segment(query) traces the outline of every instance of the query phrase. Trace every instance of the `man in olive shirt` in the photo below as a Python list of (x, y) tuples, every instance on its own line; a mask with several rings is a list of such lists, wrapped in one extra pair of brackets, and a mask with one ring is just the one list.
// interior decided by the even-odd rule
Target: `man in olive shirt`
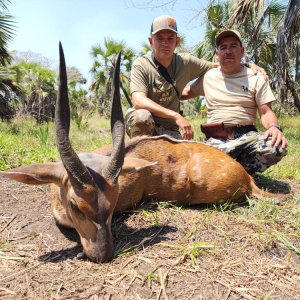
[[(154, 19), (151, 28), (151, 35), (148, 39), (153, 51), (151, 56), (145, 55), (135, 60), (131, 70), (130, 86), (132, 101), (134, 107), (127, 112), (125, 118), (127, 134), (131, 137), (145, 134), (148, 135), (156, 135), (167, 134), (178, 139), (182, 139), (181, 131), (184, 139), (192, 139), (194, 135), (191, 124), (180, 114), (180, 96), (185, 86), (191, 81), (202, 76), (210, 69), (219, 65), (195, 57), (187, 53), (184, 54), (174, 53), (176, 46), (180, 43), (180, 38), (177, 34), (177, 27), (175, 19), (169, 16), (164, 15)], [(167, 75), (162, 70), (166, 69)]]
[[(202, 93), (204, 88), (204, 94), (206, 98), (206, 105), (208, 110), (207, 119), (208, 126), (202, 126), (202, 130), (206, 136), (205, 143), (212, 146), (219, 148), (238, 160), (245, 168), (249, 173), (262, 172), (272, 165), (278, 162), (286, 155), (287, 141), (272, 109), (271, 104), (275, 99), (270, 87), (269, 82), (264, 79), (261, 73), (255, 74), (252, 70), (241, 65), (241, 60), (244, 54), (244, 49), (239, 31), (231, 30), (223, 30), (216, 38), (216, 56), (221, 66), (210, 70), (205, 74), (203, 84), (200, 79), (195, 82), (183, 92), (186, 98), (191, 98)], [(266, 130), (265, 132), (257, 132), (256, 123), (257, 112), (260, 115), (261, 121)]]

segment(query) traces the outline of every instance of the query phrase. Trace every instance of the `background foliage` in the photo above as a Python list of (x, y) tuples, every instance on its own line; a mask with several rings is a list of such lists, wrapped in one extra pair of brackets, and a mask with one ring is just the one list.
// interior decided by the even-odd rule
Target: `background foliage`
[[(239, 30), (242, 34), (246, 49), (245, 60), (258, 64), (267, 70), (272, 88), (279, 100), (276, 106), (278, 111), (293, 113), (300, 112), (299, 92), (300, 88), (299, 55), (300, 0), (291, 0), (287, 3), (282, 0), (212, 0), (203, 12), (195, 6), (195, 18), (198, 14), (198, 22), (204, 22), (205, 28), (205, 37), (189, 50), (185, 45), (184, 38), (176, 51), (189, 51), (199, 57), (209, 60), (214, 60), (215, 49), (214, 40), (216, 35), (225, 28), (233, 28)], [(16, 116), (31, 116), (39, 123), (53, 121), (54, 111), (54, 105), (57, 93), (57, 72), (49, 68), (49, 60), (38, 54), (30, 53), (7, 53), (7, 42), (14, 38), (15, 21), (13, 16), (9, 15), (9, 0), (0, 0), (0, 119), (9, 121)], [(75, 66), (68, 67), (69, 88), (72, 117), (79, 128), (86, 126), (86, 121), (93, 113), (97, 112), (102, 116), (109, 117), (112, 72), (114, 67), (114, 61), (117, 53), (122, 50), (123, 55), (121, 71), (121, 85), (124, 109), (130, 107), (129, 86), (129, 75), (132, 63), (137, 56), (147, 53), (151, 50), (148, 44), (144, 42), (137, 53), (126, 45), (126, 41), (117, 41), (110, 37), (105, 37), (103, 42), (96, 42), (91, 47), (90, 54), (93, 60), (90, 70), (91, 78), (91, 83), (87, 84), (86, 80)], [(200, 98), (196, 99), (185, 105), (185, 113), (191, 116), (204, 113)], [(158, 3), (154, 0), (145, 3), (145, 10), (158, 5), (176, 7), (177, 0), (173, 0)], [(143, 5), (139, 2), (140, 9)]]

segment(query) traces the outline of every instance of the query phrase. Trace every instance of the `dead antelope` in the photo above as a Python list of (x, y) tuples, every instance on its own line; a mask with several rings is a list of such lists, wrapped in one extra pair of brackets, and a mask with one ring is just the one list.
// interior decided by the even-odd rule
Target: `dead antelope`
[[(179, 141), (167, 136), (148, 137), (144, 136), (133, 139), (125, 146), (125, 162), (119, 178), (119, 198), (114, 211), (120, 211), (128, 209), (140, 201), (143, 197), (150, 196), (153, 198), (172, 202), (178, 204), (185, 205), (208, 204), (219, 203), (225, 201), (231, 201), (236, 202), (246, 198), (246, 196), (260, 198), (267, 198), (275, 204), (286, 199), (291, 195), (285, 194), (275, 194), (264, 191), (257, 187), (254, 180), (237, 161), (218, 149), (204, 144), (200, 142), (186, 141)], [(109, 145), (94, 151), (106, 155), (110, 155), (111, 151)], [(139, 158), (133, 162), (136, 170), (126, 170), (130, 157), (132, 159)]]
[(287, 195), (277, 195), (265, 192), (259, 189), (252, 178), (239, 163), (226, 154), (219, 150), (199, 142), (179, 141), (164, 136), (154, 137), (143, 137), (131, 140), (124, 149), (124, 123), (120, 101), (119, 82), (120, 54), (117, 59), (113, 85), (113, 97), (111, 122), (113, 145), (99, 149), (92, 153), (85, 153), (77, 155), (74, 151), (69, 140), (70, 113), (68, 100), (66, 70), (63, 52), (60, 44), (60, 85), (55, 117), (57, 146), (61, 157), (62, 162), (37, 164), (31, 164), (0, 173), (2, 175), (27, 184), (43, 184), (52, 183), (51, 207), (53, 216), (58, 224), (75, 228), (79, 234), (85, 254), (93, 261), (102, 262), (111, 259), (113, 251), (111, 228), (111, 221), (113, 212), (125, 210), (137, 203), (144, 197), (149, 196), (179, 204), (193, 205), (203, 203), (216, 203), (227, 200), (236, 201), (246, 196), (266, 197), (276, 199), (284, 199)]
[(70, 112), (68, 97), (66, 68), (63, 50), (60, 42), (59, 46), (60, 60), (60, 82), (55, 114), (56, 134), (56, 141), (62, 162), (25, 165), (5, 172), (1, 172), (2, 175), (27, 184), (46, 184), (51, 183), (52, 200), (51, 204), (53, 216), (58, 224), (77, 229), (85, 253), (91, 260), (99, 262), (111, 259), (113, 251), (111, 228), (111, 221), (113, 212), (118, 199), (118, 185), (117, 181), (124, 161), (124, 123), (120, 99), (119, 84), (120, 60), (120, 52), (117, 57), (113, 83), (111, 124), (113, 144), (110, 157), (92, 153), (84, 153), (78, 156), (73, 149), (69, 140)]

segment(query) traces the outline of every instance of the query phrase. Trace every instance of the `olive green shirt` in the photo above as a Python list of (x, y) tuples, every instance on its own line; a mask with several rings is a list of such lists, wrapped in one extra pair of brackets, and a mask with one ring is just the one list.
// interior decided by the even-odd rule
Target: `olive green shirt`
[[(151, 56), (145, 55), (144, 56), (137, 58), (133, 63), (131, 71), (130, 86), (130, 90), (131, 94), (135, 92), (144, 92), (146, 96), (163, 107), (170, 109), (179, 113), (180, 111), (180, 101), (174, 88), (171, 83), (167, 82), (160, 73)], [(177, 90), (179, 95), (181, 95), (184, 88), (189, 82), (204, 75), (211, 67), (211, 63), (186, 53), (174, 53), (171, 65), (167, 69), (168, 72)], [(173, 120), (153, 116), (156, 125), (160, 125), (166, 128), (174, 128), (176, 125)]]

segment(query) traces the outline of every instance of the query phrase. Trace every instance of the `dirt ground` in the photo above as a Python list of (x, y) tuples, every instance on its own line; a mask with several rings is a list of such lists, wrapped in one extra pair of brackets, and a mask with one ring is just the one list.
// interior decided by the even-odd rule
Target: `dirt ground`
[[(284, 246), (266, 234), (275, 227), (284, 229), (288, 226), (277, 221), (263, 222), (258, 219), (244, 218), (250, 208), (244, 207), (237, 212), (204, 207), (190, 208), (180, 208), (164, 204), (144, 204), (141, 209), (116, 215), (113, 221), (113, 232), (116, 257), (110, 263), (98, 264), (76, 258), (82, 249), (78, 242), (76, 231), (60, 229), (56, 226), (50, 212), (49, 186), (29, 186), (5, 179), (0, 177), (0, 299), (105, 299), (216, 299), (229, 300), (242, 299), (300, 299), (300, 255)], [(300, 236), (295, 236), (294, 243), (300, 248)], [(300, 191), (300, 185), (292, 184), (292, 190)], [(299, 232), (299, 228), (294, 228), (295, 233)]]

